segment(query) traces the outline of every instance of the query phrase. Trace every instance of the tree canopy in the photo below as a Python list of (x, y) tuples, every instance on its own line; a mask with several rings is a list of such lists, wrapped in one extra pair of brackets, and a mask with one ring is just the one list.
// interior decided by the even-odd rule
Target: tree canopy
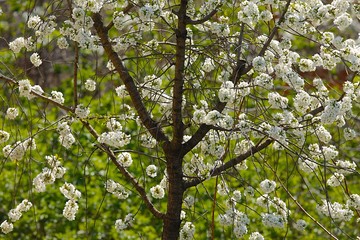
[(179, 0), (119, 1), (109, 0), (25, 1), (7, 0), (0, 3), (0, 149), (0, 190), (0, 228), (5, 239), (241, 239), (316, 239), (325, 235), (333, 239), (357, 239), (360, 235), (359, 141), (360, 121), (360, 41), (359, 34), (360, 4), (355, 0), (322, 1), (318, 0)]

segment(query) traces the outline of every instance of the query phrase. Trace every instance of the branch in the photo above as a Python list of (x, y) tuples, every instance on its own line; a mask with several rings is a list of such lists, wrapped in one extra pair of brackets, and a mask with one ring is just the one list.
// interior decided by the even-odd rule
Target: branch
[(104, 26), (101, 17), (100, 13), (95, 13), (91, 16), (94, 22), (94, 25), (103, 47), (107, 55), (113, 64), (120, 77), (124, 84), (130, 96), (136, 110), (142, 122), (152, 136), (159, 142), (167, 142), (169, 141), (167, 137), (161, 129), (159, 124), (151, 118), (150, 114), (147, 111), (141, 98), (133, 79), (130, 75), (128, 71), (123, 64), (117, 53), (113, 50), (110, 42), (108, 36), (108, 30)]
[[(165, 215), (158, 210), (157, 210), (148, 197), (146, 191), (133, 176), (132, 174), (128, 172), (125, 168), (121, 166), (117, 160), (117, 159), (113, 152), (107, 145), (103, 144), (99, 144), (100, 149), (102, 149), (109, 157), (113, 163), (124, 177), (134, 186), (136, 190), (140, 195), (143, 200), (150, 211), (154, 216), (160, 219), (164, 219)], [(81, 120), (82, 123), (88, 130), (93, 136), (96, 140), (97, 139), (99, 135), (97, 133), (93, 128), (87, 121)]]
[(188, 24), (197, 25), (195, 24), (200, 24), (204, 23), (209, 20), (216, 14), (218, 10), (216, 9), (215, 9), (212, 11), (207, 15), (203, 18), (198, 20), (193, 20), (188, 17), (186, 17), (186, 22), (184, 23)]
[[(221, 174), (225, 171), (231, 168), (240, 163), (249, 157), (260, 151), (264, 149), (271, 144), (275, 140), (271, 139), (267, 139), (266, 141), (261, 144), (258, 144), (249, 149), (246, 153), (240, 155), (232, 159), (220, 166), (216, 168), (211, 172), (210, 177), (213, 177)], [(186, 182), (185, 184), (185, 188), (189, 188), (197, 185), (205, 181), (208, 178), (196, 178), (191, 181)]]
[(182, 0), (180, 8), (178, 14), (178, 27), (175, 31), (176, 35), (176, 52), (175, 69), (175, 73), (173, 91), (172, 113), (173, 127), (173, 136), (172, 143), (174, 147), (178, 146), (182, 143), (183, 139), (184, 129), (184, 125), (182, 121), (182, 106), (184, 78), (184, 73), (185, 51), (185, 43), (187, 34), (186, 27), (186, 16), (187, 0)]
[(273, 29), (268, 38), (266, 42), (263, 46), (261, 50), (258, 55), (258, 56), (262, 56), (266, 53), (265, 52), (269, 46), (276, 33), (279, 28), (279, 27), (283, 22), (285, 20), (285, 16), (288, 10), (289, 6), (291, 2), (291, 0), (288, 0), (286, 4), (285, 8), (280, 18)]
[[(57, 102), (50, 98), (43, 95), (37, 93), (33, 91), (31, 91), (31, 94), (44, 100), (45, 101), (50, 103), (68, 112), (72, 112), (75, 111), (71, 108)], [(4, 81), (17, 86), (19, 85), (17, 81), (8, 77), (4, 76), (5, 75), (0, 74), (0, 80), (4, 80)]]
[(77, 83), (78, 64), (79, 60), (79, 47), (77, 43), (75, 43), (75, 51), (74, 64), (73, 81), (73, 86), (74, 90), (73, 94), (74, 100), (74, 110), (77, 107), (78, 103)]

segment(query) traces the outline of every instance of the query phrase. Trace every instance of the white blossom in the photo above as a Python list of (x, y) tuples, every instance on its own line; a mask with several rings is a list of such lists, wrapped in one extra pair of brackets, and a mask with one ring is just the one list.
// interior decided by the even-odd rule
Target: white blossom
[(269, 102), (272, 107), (276, 109), (283, 109), (287, 108), (288, 104), (288, 99), (284, 97), (280, 96), (281, 95), (276, 92), (270, 92), (268, 95)]
[(96, 82), (91, 79), (87, 79), (85, 83), (85, 89), (89, 91), (95, 91), (96, 87)]
[(119, 199), (127, 199), (130, 194), (122, 185), (110, 179), (108, 179), (105, 184), (105, 187), (107, 191), (115, 196)]
[[(6, 112), (6, 114), (5, 118), (12, 120), (16, 118), (18, 116), (18, 112), (17, 108), (8, 108)], [(0, 142), (1, 144), (1, 140)]]
[(75, 113), (78, 117), (82, 119), (87, 118), (87, 117), (90, 113), (90, 112), (89, 108), (84, 106), (83, 104), (79, 104), (79, 106), (78, 104), (75, 110)]
[(70, 221), (71, 221), (75, 220), (76, 214), (79, 208), (79, 207), (76, 201), (72, 199), (71, 199), (67, 201), (63, 210), (63, 216)]
[(150, 187), (150, 192), (153, 198), (157, 199), (161, 199), (164, 198), (165, 194), (165, 191), (163, 187), (159, 185), (157, 185), (155, 186), (151, 188)]
[(266, 214), (262, 214), (262, 222), (266, 227), (283, 228), (285, 226), (285, 222), (282, 216), (278, 215), (274, 213), (264, 213)]
[(357, 210), (359, 211), (360, 209), (360, 195), (356, 194), (352, 194), (347, 201), (347, 205), (350, 207), (352, 207)]
[(332, 187), (336, 187), (341, 185), (341, 183), (344, 179), (344, 175), (342, 174), (337, 173), (335, 172), (327, 181), (327, 185), (331, 186)]
[(6, 234), (13, 231), (13, 225), (12, 223), (7, 221), (8, 220), (4, 220), (1, 224), (0, 227), (3, 233)]
[(181, 227), (180, 234), (180, 238), (178, 239), (183, 240), (190, 240), (194, 238), (195, 231), (195, 227), (193, 223), (191, 222), (186, 222), (182, 228)]
[(25, 48), (25, 39), (22, 37), (18, 37), (20, 38), (17, 38), (13, 41), (9, 43), (9, 48), (15, 53), (19, 53), (24, 46)]
[(60, 49), (66, 49), (70, 46), (69, 45), (65, 37), (59, 37), (57, 41), (57, 44)]
[(117, 157), (117, 162), (122, 166), (126, 168), (131, 166), (131, 165), (133, 161), (130, 153), (128, 152), (121, 152)]
[(30, 56), (30, 60), (32, 64), (36, 67), (39, 67), (42, 63), (42, 61), (38, 53), (34, 53)]
[(146, 171), (147, 175), (152, 178), (156, 177), (157, 175), (157, 167), (154, 165), (149, 165), (148, 167), (147, 165)]
[(254, 232), (250, 234), (249, 240), (264, 240), (264, 237), (258, 232)]
[(80, 198), (81, 198), (81, 192), (77, 190), (76, 190), (74, 185), (70, 183), (65, 183), (60, 189), (61, 192), (67, 199), (76, 201), (77, 200)]
[(0, 131), (0, 144), (4, 143), (9, 140), (10, 134), (8, 132), (1, 130)]
[(294, 228), (298, 230), (299, 231), (304, 231), (307, 225), (307, 222), (301, 219), (300, 219), (293, 224)]
[(317, 208), (318, 211), (322, 214), (326, 216), (331, 216), (332, 219), (337, 222), (345, 221), (350, 221), (354, 214), (348, 207), (349, 206), (344, 205), (344, 206), (337, 202), (332, 203), (325, 200), (322, 200), (322, 205), (318, 205)]
[(276, 182), (271, 180), (266, 179), (264, 180), (260, 183), (260, 187), (263, 192), (266, 193), (266, 194), (274, 191), (276, 187)]
[(51, 96), (52, 100), (53, 100), (58, 103), (61, 104), (65, 103), (64, 102), (63, 94), (60, 92), (56, 91), (52, 91), (51, 94)]

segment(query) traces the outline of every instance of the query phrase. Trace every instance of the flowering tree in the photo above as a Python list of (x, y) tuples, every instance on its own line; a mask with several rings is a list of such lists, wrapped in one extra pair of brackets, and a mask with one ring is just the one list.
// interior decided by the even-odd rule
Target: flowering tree
[[(28, 1), (25, 6), (12, 1), (2, 5), (2, 19), (14, 19), (3, 26), (4, 33), (1, 43), (1, 119), (0, 142), (2, 146), (1, 177), (1, 200), (5, 203), (0, 216), (2, 233), (20, 237), (22, 233), (18, 221), (33, 234), (47, 236), (109, 239), (118, 236), (171, 239), (240, 238), (259, 239), (297, 236), (302, 233), (312, 238), (326, 233), (333, 238), (356, 238), (359, 233), (360, 196), (357, 147), (358, 142), (360, 87), (358, 73), (360, 69), (360, 41), (357, 34), (360, 6), (356, 1), (338, 0), (329, 2), (317, 0), (290, 1), (274, 0), (141, 1), (69, 0), (65, 1)], [(67, 219), (54, 221), (53, 217)]]

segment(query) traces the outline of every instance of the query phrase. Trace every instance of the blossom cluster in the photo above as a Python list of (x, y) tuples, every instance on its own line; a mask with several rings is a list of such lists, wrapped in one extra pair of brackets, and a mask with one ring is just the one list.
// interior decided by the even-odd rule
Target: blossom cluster
[(115, 196), (119, 199), (127, 199), (130, 193), (119, 183), (116, 182), (110, 179), (108, 179), (105, 184), (105, 187), (107, 191)]
[(56, 179), (62, 178), (66, 172), (66, 168), (63, 167), (58, 156), (54, 156), (50, 155), (52, 156), (44, 156), (47, 161), (47, 163), (48, 167), (43, 168), (42, 172), (37, 175), (33, 180), (33, 185), (35, 189), (36, 192), (44, 192), (46, 189), (46, 185), (52, 184), (54, 183)]
[[(11, 145), (6, 145), (3, 149), (3, 151), (4, 157), (9, 158), (14, 161), (18, 161), (22, 160), (25, 155), (26, 151), (35, 150), (36, 148), (36, 144), (35, 139), (31, 138), (29, 138), (22, 142), (21, 141), (17, 141), (17, 142)], [(0, 131), (0, 143), (3, 142), (7, 141), (9, 139), (9, 135), (8, 133), (4, 131)]]
[(71, 221), (75, 220), (76, 214), (79, 208), (77, 201), (81, 198), (81, 192), (75, 189), (75, 186), (70, 183), (66, 183), (61, 187), (60, 188), (60, 192), (68, 199), (63, 210), (63, 216), (69, 220), (70, 221)]
[(97, 140), (101, 143), (104, 143), (110, 146), (119, 148), (122, 147), (130, 142), (130, 135), (127, 134), (122, 131), (122, 128), (120, 123), (114, 119), (110, 119), (107, 124), (108, 129), (110, 130), (109, 132), (105, 132), (100, 135)]
[(16, 206), (16, 208), (10, 210), (8, 214), (9, 220), (5, 220), (0, 224), (0, 228), (3, 233), (6, 234), (12, 231), (13, 231), (13, 223), (19, 220), (24, 212), (27, 212), (32, 207), (32, 203), (26, 199), (24, 199), (20, 204)]
[(124, 220), (120, 219), (116, 220), (115, 225), (116, 230), (119, 232), (120, 232), (125, 229), (129, 227), (131, 227), (131, 226), (133, 223), (135, 219), (134, 220), (134, 215), (130, 213), (125, 216)]
[(71, 131), (70, 127), (66, 121), (62, 121), (64, 122), (59, 122), (57, 126), (57, 130), (60, 135), (59, 137), (59, 141), (62, 146), (68, 149), (75, 143), (75, 138), (71, 132)]

